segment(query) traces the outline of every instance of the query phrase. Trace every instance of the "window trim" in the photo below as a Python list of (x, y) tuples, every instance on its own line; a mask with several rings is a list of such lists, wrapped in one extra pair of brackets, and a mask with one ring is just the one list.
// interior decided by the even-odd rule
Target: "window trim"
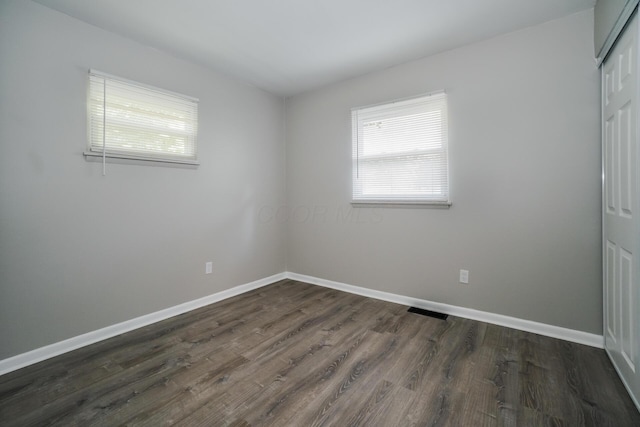
[(131, 154), (116, 152), (111, 152), (107, 151), (103, 155), (102, 151), (90, 151), (88, 150), (83, 152), (84, 157), (92, 157), (101, 158), (105, 157), (108, 159), (121, 159), (138, 161), (145, 162), (179, 164), (199, 166), (200, 162), (196, 160), (183, 160), (155, 157), (151, 157), (139, 156)]
[[(352, 174), (351, 205), (355, 207), (404, 207), (427, 208), (448, 208), (452, 205), (451, 198), (450, 164), (449, 163), (450, 156), (448, 130), (448, 105), (447, 94), (445, 90), (441, 90), (427, 93), (359, 107), (351, 108), (352, 120)], [(397, 103), (408, 104), (433, 95), (444, 95), (444, 100), (445, 122), (447, 126), (446, 133), (446, 140), (444, 146), (444, 150), (446, 154), (446, 181), (447, 185), (446, 200), (438, 199), (402, 197), (394, 198), (387, 197), (355, 198), (356, 194), (356, 171), (358, 167), (358, 143), (359, 121), (356, 113), (363, 110), (371, 109), (375, 110), (379, 108), (390, 107)], [(387, 156), (380, 156), (386, 158), (392, 157), (396, 154), (390, 154)]]
[(157, 156), (146, 156), (142, 153), (133, 151), (129, 152), (125, 151), (115, 150), (97, 149), (92, 143), (91, 136), (92, 128), (90, 77), (95, 76), (109, 80), (120, 82), (129, 85), (166, 95), (179, 98), (187, 102), (191, 102), (195, 104), (195, 109), (196, 127), (198, 118), (198, 107), (199, 99), (194, 97), (117, 76), (93, 69), (88, 69), (87, 92), (87, 147), (83, 154), (86, 158), (91, 157), (102, 158), (104, 163), (106, 158), (113, 159), (121, 159), (146, 162), (175, 164), (199, 166), (200, 164), (197, 158), (198, 152), (197, 136), (198, 134), (197, 126), (194, 137), (194, 159), (182, 159), (175, 157), (171, 157), (170, 154), (161, 153)]

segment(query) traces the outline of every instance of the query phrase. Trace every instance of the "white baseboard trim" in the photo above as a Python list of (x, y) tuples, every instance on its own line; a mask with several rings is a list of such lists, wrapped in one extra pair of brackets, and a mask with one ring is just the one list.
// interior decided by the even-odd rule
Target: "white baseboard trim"
[(286, 271), (287, 278), (338, 290), (386, 301), (408, 306), (412, 306), (437, 312), (498, 325), (573, 342), (599, 348), (604, 348), (604, 341), (603, 336), (599, 335), (508, 316), (461, 307), (390, 293), (346, 284)]
[(286, 278), (286, 273), (281, 273), (241, 285), (207, 296), (158, 311), (74, 337), (24, 353), (6, 359), (0, 360), (0, 375), (2, 375), (39, 362), (71, 351), (151, 324), (191, 311), (196, 309), (270, 284)]
[(284, 272), (232, 288), (204, 297), (90, 332), (20, 354), (0, 361), (0, 376), (19, 369), (77, 349), (202, 307), (267, 285), (287, 278), (308, 283), (403, 305), (416, 307), (521, 330), (599, 348), (604, 348), (604, 340), (602, 336), (584, 332), (522, 319), (400, 295), (346, 284), (290, 272)]

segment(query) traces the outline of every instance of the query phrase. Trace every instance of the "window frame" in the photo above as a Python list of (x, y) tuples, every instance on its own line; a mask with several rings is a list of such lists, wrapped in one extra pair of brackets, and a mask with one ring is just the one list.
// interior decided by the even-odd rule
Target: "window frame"
[[(198, 160), (198, 108), (199, 99), (189, 96), (95, 70), (91, 68), (88, 73), (87, 86), (87, 150), (83, 153), (85, 157), (101, 157), (104, 163), (106, 158), (115, 159), (122, 159), (147, 162), (180, 164), (197, 166), (200, 164)], [(110, 148), (104, 144), (106, 129), (104, 114), (98, 114), (95, 109), (100, 107), (92, 98), (92, 85), (97, 84), (91, 80), (96, 77), (104, 81), (105, 87), (110, 82), (127, 86), (131, 93), (138, 91), (145, 96), (156, 96), (176, 100), (181, 107), (190, 109), (189, 116), (192, 121), (190, 131), (184, 131), (185, 138), (190, 139), (187, 144), (191, 149), (187, 155), (176, 154), (166, 151), (137, 150), (134, 148), (130, 150), (125, 149), (121, 146)], [(140, 128), (160, 135), (163, 130), (168, 129), (156, 126), (145, 125)], [(94, 132), (94, 126), (103, 127), (102, 140), (96, 142), (93, 136), (98, 135), (99, 140), (99, 132)], [(103, 112), (108, 102), (109, 91), (105, 100), (103, 92)], [(126, 126), (131, 127), (138, 126), (134, 122), (124, 122)], [(172, 129), (172, 133), (180, 133)]]
[[(451, 206), (449, 167), (448, 115), (448, 101), (446, 92), (443, 90), (429, 93), (351, 109), (352, 117), (352, 191), (351, 204), (355, 206), (396, 206), (434, 207), (447, 208)], [(364, 123), (376, 120), (380, 117), (386, 118), (395, 117), (405, 117), (413, 110), (423, 113), (439, 110), (441, 114), (440, 129), (441, 147), (410, 151), (411, 154), (424, 155), (430, 152), (438, 152), (444, 159), (439, 162), (441, 166), (435, 171), (444, 174), (443, 183), (445, 190), (441, 193), (425, 193), (418, 195), (391, 195), (390, 193), (371, 196), (367, 196), (362, 192), (363, 181), (359, 179), (359, 167), (368, 160), (388, 160), (394, 158), (407, 157), (407, 152), (393, 152), (366, 156), (362, 154), (363, 141), (361, 141)]]

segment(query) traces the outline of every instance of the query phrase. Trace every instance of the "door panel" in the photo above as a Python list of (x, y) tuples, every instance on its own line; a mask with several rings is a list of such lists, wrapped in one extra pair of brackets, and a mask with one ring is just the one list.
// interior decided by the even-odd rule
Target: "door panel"
[(637, 17), (634, 17), (602, 67), (603, 173), (603, 268), (604, 326), (605, 348), (637, 404), (640, 396), (640, 373), (638, 369), (640, 349), (638, 322), (639, 318), (640, 297), (637, 265), (640, 252), (640, 225), (637, 213), (639, 200), (637, 167), (640, 163), (637, 150), (638, 102), (638, 28)]
[(606, 304), (605, 311), (606, 315), (605, 324), (605, 340), (609, 341), (612, 345), (616, 344), (618, 333), (616, 312), (614, 305), (616, 302), (618, 293), (616, 290), (616, 270), (615, 266), (616, 258), (616, 248), (614, 243), (607, 241), (605, 260), (605, 270), (606, 274), (605, 279), (605, 300)]
[(611, 215), (615, 214), (616, 208), (615, 175), (616, 169), (614, 161), (617, 157), (615, 141), (615, 126), (616, 128), (615, 116), (610, 116), (605, 123), (605, 142), (605, 169), (606, 173), (605, 177), (606, 185), (605, 191), (606, 207), (606, 213)]
[(634, 354), (635, 352), (633, 346), (634, 342), (633, 329), (633, 310), (631, 297), (633, 293), (632, 272), (633, 265), (632, 254), (621, 248), (620, 253), (620, 279), (621, 287), (620, 316), (622, 320), (622, 329), (619, 334), (622, 340), (621, 353), (632, 372), (635, 372)]
[(634, 143), (632, 141), (633, 130), (631, 125), (635, 125), (632, 115), (632, 104), (629, 102), (621, 107), (618, 113), (619, 133), (618, 139), (619, 143), (618, 163), (619, 165), (619, 175), (620, 213), (621, 216), (631, 219), (633, 198), (632, 191), (633, 187), (632, 158), (632, 151)]

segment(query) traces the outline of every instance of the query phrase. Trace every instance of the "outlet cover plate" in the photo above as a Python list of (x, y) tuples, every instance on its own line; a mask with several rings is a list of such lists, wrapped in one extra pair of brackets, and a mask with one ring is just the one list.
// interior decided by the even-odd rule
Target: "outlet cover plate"
[(460, 271), (459, 278), (459, 282), (464, 284), (468, 284), (469, 282), (469, 271), (467, 270), (461, 269)]

